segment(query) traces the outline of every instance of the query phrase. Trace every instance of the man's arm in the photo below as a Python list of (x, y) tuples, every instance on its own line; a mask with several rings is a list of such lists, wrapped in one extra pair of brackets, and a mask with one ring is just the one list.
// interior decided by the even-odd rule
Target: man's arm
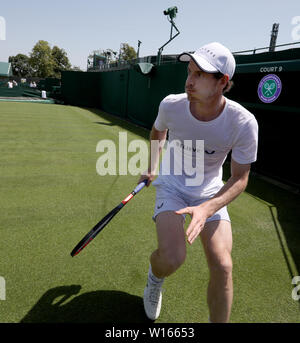
[(208, 217), (212, 216), (214, 213), (231, 202), (243, 192), (246, 188), (248, 180), (251, 164), (239, 164), (232, 159), (231, 162), (231, 176), (228, 180), (216, 195), (205, 203), (205, 207), (207, 208)]
[(150, 154), (149, 159), (148, 168), (141, 176), (139, 180), (139, 182), (140, 182), (147, 178), (148, 180), (147, 187), (148, 187), (155, 177), (156, 173), (156, 170), (158, 166), (161, 152), (166, 138), (167, 132), (167, 130), (161, 131), (157, 130), (153, 125), (151, 132), (150, 133)]
[(198, 206), (192, 207), (188, 207), (175, 212), (178, 214), (190, 214), (192, 218), (191, 222), (186, 232), (188, 239), (188, 241), (191, 245), (200, 233), (204, 227), (207, 218), (211, 217), (214, 213), (223, 207), (227, 205), (240, 195), (245, 189), (247, 185), (251, 164), (240, 164), (231, 159), (231, 176), (227, 182), (219, 191), (215, 196)]

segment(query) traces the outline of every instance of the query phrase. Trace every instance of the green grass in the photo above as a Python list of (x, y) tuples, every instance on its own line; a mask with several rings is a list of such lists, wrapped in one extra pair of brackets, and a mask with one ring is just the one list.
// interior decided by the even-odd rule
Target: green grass
[[(127, 194), (131, 191), (137, 180), (137, 176), (99, 176), (96, 171), (96, 162), (101, 154), (96, 152), (96, 144), (102, 139), (118, 140), (118, 131), (127, 131), (129, 140), (140, 139), (147, 141), (148, 131), (98, 111), (69, 106), (40, 104), (10, 103), (1, 102), (0, 107), (0, 170), (1, 189), (0, 206), (0, 275), (6, 280), (6, 300), (0, 300), (0, 322), (147, 322), (143, 310), (142, 299), (148, 268), (149, 255), (156, 246), (155, 228), (151, 218), (155, 196), (155, 188), (151, 187), (139, 193), (88, 247), (73, 259), (69, 253), (85, 233)], [(234, 298), (231, 322), (300, 322), (299, 303), (292, 299), (292, 277), (300, 274), (299, 197), (251, 176), (247, 191), (229, 206), (233, 226)], [(208, 273), (205, 257), (200, 243), (194, 243), (188, 250), (187, 260), (181, 268), (165, 282), (161, 317), (155, 322), (191, 323), (208, 321), (208, 309), (206, 303), (206, 292)]]

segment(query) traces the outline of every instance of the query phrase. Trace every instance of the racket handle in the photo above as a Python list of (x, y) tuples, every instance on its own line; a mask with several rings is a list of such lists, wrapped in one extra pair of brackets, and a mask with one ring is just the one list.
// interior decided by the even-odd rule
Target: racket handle
[(143, 187), (147, 184), (148, 180), (149, 179), (147, 179), (143, 180), (141, 183), (140, 182), (134, 190), (133, 189), (134, 194), (136, 194), (141, 190), (142, 190)]

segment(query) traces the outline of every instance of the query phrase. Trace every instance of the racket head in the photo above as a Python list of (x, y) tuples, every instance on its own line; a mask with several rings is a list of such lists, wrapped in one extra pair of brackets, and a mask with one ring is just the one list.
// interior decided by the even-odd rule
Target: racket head
[(110, 221), (119, 211), (123, 206), (122, 202), (120, 205), (119, 205), (110, 212), (95, 225), (83, 238), (74, 248), (71, 253), (72, 257), (76, 256), (82, 250), (99, 234)]
[(72, 258), (73, 257), (75, 256), (89, 244), (94, 238), (97, 234), (98, 233), (93, 232), (89, 232), (74, 248), (71, 253)]
[(137, 185), (135, 189), (117, 206), (96, 224), (88, 233), (74, 248), (71, 253), (72, 257), (76, 255), (82, 250), (96, 237), (98, 233), (102, 231), (102, 230), (127, 202), (136, 194), (147, 184), (148, 180), (149, 179), (145, 179)]

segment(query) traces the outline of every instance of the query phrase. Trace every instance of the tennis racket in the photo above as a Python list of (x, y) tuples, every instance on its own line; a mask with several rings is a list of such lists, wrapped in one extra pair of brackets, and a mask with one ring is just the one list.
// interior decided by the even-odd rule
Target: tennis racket
[(137, 185), (137, 186), (124, 200), (112, 210), (95, 225), (74, 248), (71, 253), (72, 257), (76, 255), (86, 247), (104, 228), (121, 209), (147, 184), (148, 180), (146, 179)]

